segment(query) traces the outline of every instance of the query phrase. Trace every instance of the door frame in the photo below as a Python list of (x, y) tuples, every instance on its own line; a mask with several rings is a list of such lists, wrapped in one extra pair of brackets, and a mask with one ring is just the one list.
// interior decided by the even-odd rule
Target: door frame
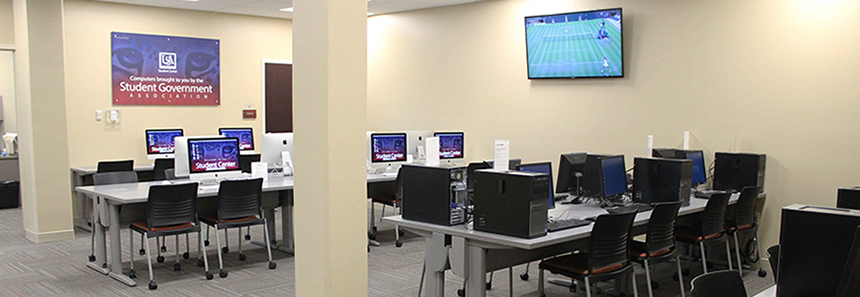
[(267, 130), (266, 127), (266, 64), (274, 64), (289, 65), (293, 65), (292, 60), (265, 59), (263, 59), (261, 65), (261, 83), (262, 89), (261, 106), (262, 122), (263, 130), (261, 134), (265, 134)]

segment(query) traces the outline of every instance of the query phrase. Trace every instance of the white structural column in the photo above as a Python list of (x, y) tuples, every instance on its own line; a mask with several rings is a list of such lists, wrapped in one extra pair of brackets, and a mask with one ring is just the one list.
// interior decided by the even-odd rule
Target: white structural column
[(365, 147), (367, 83), (367, 0), (294, 0), (293, 37), (293, 77), (295, 186), (296, 296), (367, 296), (367, 260)]
[(27, 239), (39, 242), (73, 239), (72, 202), (68, 191), (70, 182), (67, 127), (65, 101), (63, 19), (63, 0), (14, 0), (15, 43), (15, 71), (19, 141), (19, 157), (24, 231)]

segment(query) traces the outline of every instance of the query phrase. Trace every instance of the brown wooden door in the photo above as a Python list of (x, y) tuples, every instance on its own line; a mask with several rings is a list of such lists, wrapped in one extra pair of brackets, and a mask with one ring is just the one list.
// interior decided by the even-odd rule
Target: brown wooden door
[(265, 127), (266, 133), (272, 133), (293, 132), (292, 88), (292, 64), (287, 64), (265, 63)]

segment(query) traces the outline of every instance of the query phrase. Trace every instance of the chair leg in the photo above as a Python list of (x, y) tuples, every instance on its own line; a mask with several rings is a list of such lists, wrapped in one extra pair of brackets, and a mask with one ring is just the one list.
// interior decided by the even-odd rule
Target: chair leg
[(591, 289), (590, 284), (589, 277), (585, 276), (587, 277), (584, 277), (585, 286), (586, 292), (587, 297), (591, 297)]
[(136, 277), (136, 273), (134, 270), (134, 246), (133, 239), (134, 235), (132, 230), (129, 230), (129, 243), (130, 263), (130, 267), (129, 276), (130, 278), (134, 278)]
[(149, 246), (148, 238), (147, 233), (144, 233), (144, 238), (146, 238), (146, 240), (144, 240), (145, 244), (146, 255), (148, 264), (149, 278), (150, 281), (149, 286), (150, 290), (154, 290), (153, 286), (155, 285), (155, 284), (152, 267), (152, 261), (150, 253), (151, 250)]
[(729, 270), (733, 270), (733, 266), (731, 258), (731, 253), (730, 244), (728, 240), (725, 241), (726, 245), (726, 249), (727, 257), (728, 268)]
[(371, 234), (374, 234), (376, 229), (375, 222), (375, 203), (371, 201), (371, 213), (370, 217), (371, 225)]
[(209, 241), (209, 234), (210, 226), (208, 225), (206, 225), (206, 234), (204, 244)]
[[(649, 297), (653, 297), (653, 289), (652, 289), (650, 273), (649, 261), (650, 260), (646, 259), (644, 261), (644, 265), (646, 277), (646, 281), (648, 290)], [(634, 287), (636, 286), (635, 282), (634, 284), (633, 283)]]
[(240, 227), (236, 229), (238, 229), (238, 252), (240, 261), (244, 261), (245, 257), (243, 253), (242, 252), (242, 228)]
[(736, 249), (736, 255), (739, 273), (743, 278), (743, 270), (742, 266), (741, 255), (738, 242), (738, 233), (734, 233), (734, 236), (733, 236)]
[(218, 251), (219, 269), (219, 276), (222, 278), (226, 277), (227, 275), (226, 271), (223, 269), (223, 265), (222, 252), (220, 242), (220, 237), (217, 230), (218, 230), (218, 226), (217, 224), (213, 226), (215, 228), (216, 246)]
[(421, 277), (419, 281), (419, 286), (418, 295), (416, 296), (420, 297), (422, 293), (425, 275), (426, 275), (426, 264), (425, 262), (422, 266), (422, 270)]
[(189, 257), (190, 249), (190, 243), (189, 234), (187, 233), (185, 234), (186, 240), (186, 253), (183, 254), (183, 258), (187, 258), (186, 259)]
[[(202, 250), (203, 242), (202, 232), (198, 232), (198, 258), (200, 254), (202, 254), (204, 263), (204, 274), (207, 280), (212, 280), (213, 276), (209, 271), (208, 259), (204, 248)], [(208, 231), (208, 227), (207, 225), (207, 229)]]
[(509, 296), (512, 297), (513, 297), (513, 266), (509, 266), (508, 272), (509, 276)]
[(679, 280), (681, 295), (681, 297), (686, 297), (685, 294), (684, 282), (683, 278), (682, 269), (680, 261), (680, 256), (679, 254), (676, 258), (677, 267), (678, 271), (677, 270)]
[(162, 246), (161, 241), (161, 237), (157, 236), (156, 237), (157, 255), (159, 257), (161, 257), (161, 252), (160, 247)]
[(703, 241), (701, 241), (699, 242), (701, 255), (702, 259), (701, 259), (704, 271), (705, 275), (706, 274), (708, 273), (707, 264), (706, 253)]
[(229, 243), (228, 230), (226, 227), (224, 230), (225, 235), (225, 240), (224, 253), (227, 253), (229, 250)]
[[(635, 269), (633, 269), (633, 271), (631, 273), (632, 289), (633, 288), (634, 297), (638, 297), (638, 288), (636, 279), (635, 274)], [(650, 287), (650, 280), (648, 283)]]
[(175, 237), (175, 250), (174, 252), (175, 256), (175, 260), (174, 271), (180, 271), (181, 267), (179, 263), (180, 256), (179, 253), (179, 236), (178, 233)]
[(264, 238), (266, 242), (267, 246), (267, 250), (269, 262), (269, 269), (275, 269), (276, 267), (276, 263), (272, 261), (271, 245), (271, 241), (269, 237), (268, 230), (268, 224), (267, 219), (264, 219)]
[(538, 287), (539, 295), (539, 296), (543, 297), (545, 289), (544, 288), (544, 271), (543, 269), (539, 269)]

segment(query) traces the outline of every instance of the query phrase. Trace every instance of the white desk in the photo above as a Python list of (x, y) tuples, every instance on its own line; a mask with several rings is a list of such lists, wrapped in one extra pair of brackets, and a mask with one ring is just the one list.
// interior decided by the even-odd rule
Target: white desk
[[(87, 166), (83, 167), (70, 167), (71, 187), (71, 193), (75, 200), (74, 202), (76, 206), (74, 216), (74, 226), (87, 230), (90, 230), (88, 223), (89, 216), (86, 215), (87, 205), (87, 200), (84, 194), (76, 191), (76, 187), (91, 185), (91, 183), (87, 183), (87, 178), (97, 172), (97, 166)], [(146, 164), (142, 165), (135, 165), (133, 169), (136, 172), (140, 173), (149, 171), (153, 171), (154, 164)]]
[[(382, 218), (387, 222), (407, 229), (426, 238), (425, 249), (425, 296), (444, 296), (444, 272), (448, 262), (453, 273), (466, 279), (466, 297), (486, 297), (486, 272), (521, 264), (576, 250), (585, 247), (585, 239), (590, 237), (593, 225), (584, 226), (555, 232), (550, 232), (545, 236), (532, 239), (526, 239), (466, 229), (466, 225), (446, 226), (407, 220), (399, 216)], [(569, 210), (569, 218), (583, 218), (608, 213), (595, 203), (577, 205), (559, 205), (554, 209), (549, 211), (550, 216), (558, 217), (564, 212)], [(690, 206), (683, 206), (679, 212), (679, 218), (704, 211), (706, 199), (691, 198)], [(647, 225), (651, 211), (638, 213), (634, 223), (634, 227)], [(451, 236), (451, 246), (450, 250), (444, 245), (446, 236)], [(729, 204), (736, 204), (739, 194), (734, 194), (730, 200)], [(760, 194), (759, 199), (764, 198), (766, 194)]]
[[(76, 192), (93, 199), (93, 213), (96, 223), (93, 229), (96, 240), (96, 260), (87, 264), (90, 268), (107, 275), (129, 286), (135, 286), (137, 282), (122, 274), (122, 257), (120, 233), (121, 227), (119, 206), (130, 204), (145, 203), (148, 199), (149, 186), (155, 185), (170, 184), (166, 181), (76, 187)], [(263, 195), (264, 215), (270, 222), (274, 222), (274, 207), (282, 205), (282, 244), (277, 248), (292, 253), (294, 250), (294, 236), (292, 220), (293, 214), (293, 201), (292, 192), (294, 184), (292, 177), (270, 177), (262, 186)], [(374, 175), (367, 175), (367, 183), (387, 182), (396, 180), (395, 176)], [(218, 187), (203, 187), (198, 192), (198, 198), (213, 197), (218, 195)], [(110, 254), (110, 265), (108, 266), (105, 235), (105, 228), (109, 228), (111, 243)], [(274, 224), (269, 224), (269, 230), (270, 238), (275, 239)], [(287, 192), (286, 198), (281, 202), (278, 194), (283, 191)], [(179, 183), (191, 181), (175, 181)]]
[(775, 297), (776, 295), (776, 285), (774, 285), (759, 293), (755, 295), (753, 296), (755, 297)]

